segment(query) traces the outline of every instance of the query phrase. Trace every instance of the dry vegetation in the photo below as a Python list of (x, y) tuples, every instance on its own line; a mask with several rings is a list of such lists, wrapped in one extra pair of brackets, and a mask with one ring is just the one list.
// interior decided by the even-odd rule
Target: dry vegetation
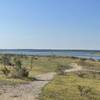
[(74, 57), (59, 57), (51, 56), (46, 57), (34, 56), (30, 56), (12, 55), (0, 55), (0, 89), (2, 85), (9, 85), (13, 86), (19, 84), (28, 83), (32, 81), (33, 81), (33, 77), (36, 75), (52, 72), (56, 72), (60, 74), (57, 74), (53, 81), (52, 81), (47, 85), (43, 88), (42, 92), (43, 92), (40, 97), (40, 100), (100, 100), (100, 73), (85, 71), (76, 72), (67, 74), (63, 73), (64, 70), (70, 68), (69, 64), (73, 63), (77, 63), (79, 65), (83, 67), (83, 69), (93, 70), (100, 71), (100, 62), (92, 59), (82, 59)]
[(100, 74), (96, 75), (96, 72), (95, 74), (91, 73), (86, 73), (86, 72), (81, 74), (77, 73), (72, 73), (62, 76), (64, 75), (60, 75), (56, 76), (56, 78), (50, 83), (44, 87), (42, 91), (43, 91), (43, 92), (40, 97), (40, 100), (100, 100)]

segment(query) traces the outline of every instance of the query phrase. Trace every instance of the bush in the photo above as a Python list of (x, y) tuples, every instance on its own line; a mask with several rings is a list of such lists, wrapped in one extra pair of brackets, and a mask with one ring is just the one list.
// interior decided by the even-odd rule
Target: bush
[(57, 68), (57, 73), (60, 75), (64, 75), (65, 73), (66, 66), (62, 65), (59, 65)]
[(18, 72), (19, 76), (24, 77), (28, 77), (29, 73), (26, 68), (21, 68)]
[(3, 57), (2, 55), (1, 62), (4, 66), (9, 66), (11, 64), (10, 61), (10, 57), (4, 55)]
[(28, 77), (29, 73), (27, 69), (22, 67), (22, 64), (20, 60), (15, 60), (15, 64), (16, 68), (15, 66), (15, 71), (11, 73), (11, 77), (16, 78), (23, 78)]
[(79, 85), (78, 88), (79, 91), (81, 96), (88, 96), (89, 92), (90, 94), (92, 89), (90, 87), (82, 86)]
[(19, 71), (21, 69), (22, 65), (21, 61), (17, 60), (19, 61), (15, 61), (16, 70)]
[(14, 78), (23, 78), (28, 77), (29, 73), (26, 68), (22, 68), (19, 70), (15, 70), (15, 71), (11, 73), (11, 77)]
[(5, 76), (9, 76), (8, 75), (10, 72), (10, 70), (9, 70), (5, 67), (2, 69), (1, 70)]

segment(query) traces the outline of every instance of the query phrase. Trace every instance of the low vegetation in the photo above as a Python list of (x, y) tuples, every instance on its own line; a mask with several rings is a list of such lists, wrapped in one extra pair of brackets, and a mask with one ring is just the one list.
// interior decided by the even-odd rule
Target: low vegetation
[(55, 71), (63, 74), (63, 71), (64, 69), (69, 67), (68, 64), (70, 60), (68, 60), (64, 57), (44, 57), (32, 56), (12, 55), (0, 55), (0, 76), (4, 78), (5, 80), (9, 78), (9, 80), (12, 79), (10, 80), (14, 79), (12, 80), (16, 79), (15, 80), (19, 79), (23, 80), (24, 79), (33, 79), (31, 78), (35, 76), (33, 75), (35, 75), (51, 72), (55, 72)]
[(78, 64), (82, 66), (86, 69), (96, 70), (100, 70), (100, 61), (97, 61), (89, 59), (87, 60), (88, 59), (84, 60), (80, 59), (81, 60), (77, 61)]
[(57, 70), (56, 71), (58, 75), (65, 75), (65, 71), (66, 69), (70, 69), (71, 67), (71, 66), (67, 64), (65, 65), (59, 65), (57, 66)]
[[(99, 79), (95, 79), (92, 74), (91, 72), (91, 77), (90, 79), (89, 73), (83, 73), (88, 77), (81, 78), (83, 77), (78, 76), (80, 75), (76, 73), (70, 73), (72, 74), (63, 75), (65, 76), (61, 75), (57, 75), (55, 79), (53, 81), (43, 88), (43, 92), (40, 97), (40, 100), (100, 100), (100, 81)], [(100, 78), (100, 75), (99, 76)]]
[[(53, 81), (52, 81), (43, 88), (42, 93), (40, 96), (40, 100), (100, 100), (100, 73), (98, 72), (90, 72), (88, 70), (93, 70), (99, 71), (100, 69), (100, 61), (96, 61), (92, 59), (82, 59), (74, 57), (62, 57), (50, 56), (46, 57), (34, 56), (16, 55), (0, 55), (0, 86), (5, 85), (13, 85), (26, 83), (32, 81), (33, 77), (36, 75), (42, 74), (50, 72), (57, 72), (57, 74)], [(71, 68), (70, 64), (72, 63), (76, 63), (79, 65), (83, 67), (83, 69), (89, 69), (86, 71), (83, 71), (71, 73), (65, 73), (65, 69), (67, 69)]]

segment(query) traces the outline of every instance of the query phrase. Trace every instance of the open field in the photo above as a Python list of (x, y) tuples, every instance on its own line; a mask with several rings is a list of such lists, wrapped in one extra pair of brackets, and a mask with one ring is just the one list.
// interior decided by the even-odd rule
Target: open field
[[(28, 77), (17, 78), (11, 77), (10, 77), (9, 73), (8, 76), (5, 76), (2, 70), (4, 68), (5, 68), (4, 64), (2, 62), (2, 56), (4, 56), (5, 55), (0, 55), (0, 92), (0, 98), (2, 98), (5, 96), (5, 99), (3, 100), (7, 100), (6, 98), (9, 98), (9, 100), (15, 100), (13, 99), (20, 100), (32, 100), (30, 99), (34, 98), (34, 100), (100, 100), (99, 91), (100, 93), (100, 73), (95, 71), (100, 71), (100, 62), (92, 59), (86, 59), (71, 57), (60, 57), (50, 56), (46, 57), (40, 56), (25, 56), (11, 55), (7, 55), (5, 56), (9, 58), (10, 64), (6, 66), (9, 71), (10, 69), (10, 73), (16, 72), (15, 58), (21, 61), (22, 65), (22, 68), (25, 68), (29, 73)], [(65, 70), (66, 74), (62, 72)], [(73, 67), (70, 65), (74, 64)], [(35, 99), (38, 97), (40, 99)], [(77, 67), (77, 66), (81, 66), (82, 67)], [(28, 97), (30, 98), (26, 98), (26, 96)], [(54, 74), (57, 73), (56, 75)], [(18, 96), (17, 94), (18, 92)], [(40, 94), (40, 98), (39, 96)]]

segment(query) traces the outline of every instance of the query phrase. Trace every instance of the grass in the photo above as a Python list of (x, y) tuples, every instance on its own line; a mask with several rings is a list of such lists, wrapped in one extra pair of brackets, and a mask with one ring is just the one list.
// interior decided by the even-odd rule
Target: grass
[(78, 64), (82, 66), (83, 66), (83, 68), (87, 69), (96, 70), (100, 70), (100, 61), (95, 61), (87, 60), (83, 61), (80, 59), (81, 60), (77, 61)]
[[(22, 65), (22, 67), (28, 68), (27, 69), (29, 72), (29, 77), (34, 77), (36, 75), (43, 74), (44, 73), (53, 72), (57, 71), (58, 67), (58, 65), (65, 65), (63, 66), (69, 65), (67, 64), (71, 61), (66, 58), (62, 57), (40, 57), (28, 56), (20, 57), (22, 56), (17, 56), (17, 57), (20, 61), (21, 59)], [(2, 80), (4, 83), (4, 79), (7, 83), (11, 82), (13, 83), (13, 80), (14, 80), (17, 84), (17, 80), (16, 82), (17, 79), (13, 79), (12, 81), (12, 79), (8, 78), (10, 79), (7, 78), (5, 78)], [(3, 77), (4, 76), (2, 72), (1, 71), (4, 66), (1, 64), (0, 65), (0, 77)], [(12, 73), (14, 70), (14, 66), (7, 66), (7, 67)], [(13, 64), (13, 60), (16, 56), (10, 56), (10, 59)], [(34, 57), (32, 60), (32, 65), (31, 62), (31, 58)], [(8, 82), (8, 80), (9, 80), (9, 82)]]
[(19, 79), (7, 78), (5, 76), (1, 77), (0, 75), (0, 86), (5, 85), (12, 85), (25, 84), (31, 81), (28, 80), (26, 79), (21, 80), (23, 79)]
[(100, 80), (93, 78), (91, 78), (91, 79), (87, 77), (88, 78), (82, 78), (80, 77), (76, 74), (71, 73), (73, 74), (68, 74), (64, 76), (60, 75), (56, 76), (56, 78), (51, 82), (43, 88), (42, 92), (43, 92), (40, 97), (40, 100), (100, 100)]
[[(42, 91), (43, 92), (40, 97), (40, 100), (100, 100), (100, 77), (99, 73), (97, 74), (93, 73), (89, 73), (85, 72), (86, 73), (73, 73), (65, 75), (57, 75), (54, 80), (44, 87)], [(16, 56), (21, 60), (22, 64), (22, 67), (26, 67), (29, 72), (29, 79), (18, 79), (8, 78), (3, 75), (1, 71), (1, 69), (4, 67), (1, 63), (0, 66), (0, 86), (3, 85), (10, 85), (23, 84), (29, 82), (30, 82), (31, 77), (33, 77), (36, 75), (50, 72), (54, 72), (58, 70), (58, 66), (61, 65), (65, 66), (66, 68), (70, 68), (66, 65), (73, 63), (76, 63), (82, 66), (87, 69), (100, 70), (100, 62), (98, 61), (94, 61), (85, 59), (81, 59), (73, 57), (34, 57), (34, 55), (32, 60), (32, 56)], [(10, 69), (9, 70), (13, 71), (13, 67), (15, 66), (8, 66), (6, 67)], [(11, 61), (13, 64), (13, 59), (15, 58), (14, 54), (13, 56), (10, 56)]]
[(23, 59), (22, 58), (23, 66), (26, 66), (30, 71), (30, 76), (34, 76), (35, 75), (49, 72), (53, 72), (57, 70), (59, 64), (60, 65), (65, 65), (65, 66), (72, 61), (69, 59), (68, 61), (68, 58), (58, 57), (53, 58), (55, 57), (37, 57), (37, 60), (33, 60), (33, 65), (31, 70), (30, 67), (31, 66), (30, 63), (30, 58), (31, 57), (27, 58), (27, 60)]

